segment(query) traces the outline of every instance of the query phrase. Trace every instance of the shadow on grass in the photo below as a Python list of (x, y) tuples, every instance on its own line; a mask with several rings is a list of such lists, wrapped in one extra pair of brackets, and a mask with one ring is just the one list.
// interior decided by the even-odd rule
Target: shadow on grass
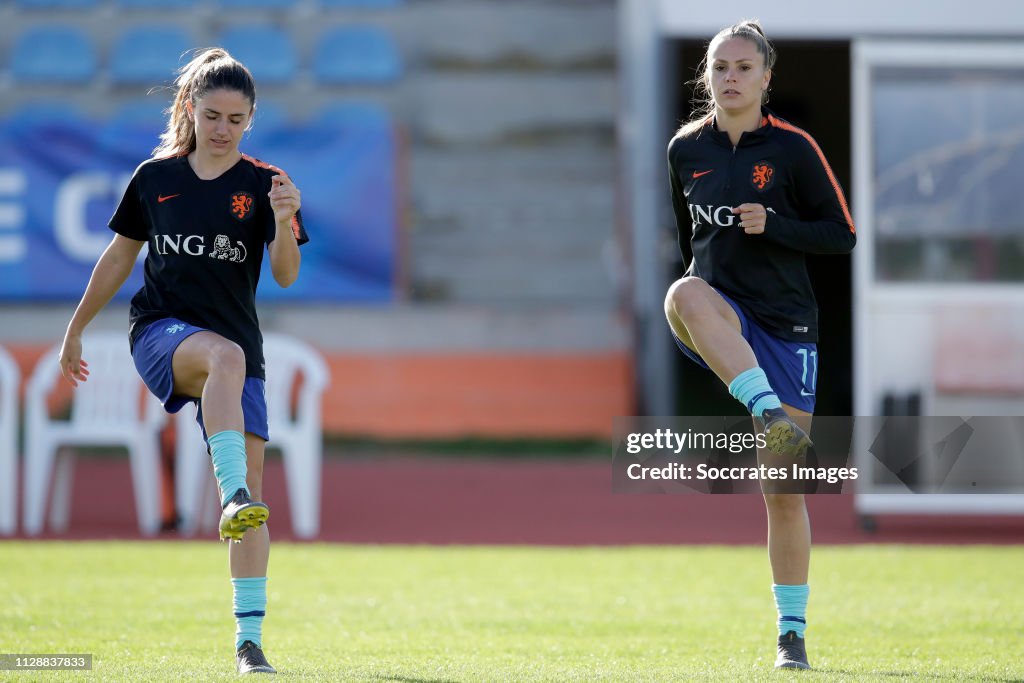
[[(421, 678), (412, 676), (381, 674), (367, 674), (359, 673), (358, 680), (391, 681), (398, 683), (461, 683), (453, 679), (429, 678)], [(312, 676), (316, 678), (315, 673), (309, 670), (279, 670), (276, 678), (287, 678), (292, 677), (305, 679)]]
[(994, 683), (1024, 683), (1024, 679), (1018, 678), (1011, 678), (965, 674), (961, 672), (955, 673), (938, 673), (907, 671), (850, 671), (842, 669), (812, 667), (814, 673), (834, 674), (848, 676), (863, 676), (867, 673), (872, 676), (891, 678), (905, 678), (919, 680), (964, 680), (966, 675), (968, 680), (987, 681)]

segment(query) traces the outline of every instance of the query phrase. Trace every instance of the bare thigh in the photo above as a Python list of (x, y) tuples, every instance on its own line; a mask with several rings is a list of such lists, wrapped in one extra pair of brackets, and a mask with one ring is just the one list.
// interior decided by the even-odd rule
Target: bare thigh
[(173, 382), (173, 394), (201, 399), (206, 381), (212, 369), (216, 368), (233, 373), (240, 377), (240, 384), (244, 383), (245, 363), (244, 353), (237, 344), (213, 332), (203, 331), (189, 336), (177, 348), (172, 358)]

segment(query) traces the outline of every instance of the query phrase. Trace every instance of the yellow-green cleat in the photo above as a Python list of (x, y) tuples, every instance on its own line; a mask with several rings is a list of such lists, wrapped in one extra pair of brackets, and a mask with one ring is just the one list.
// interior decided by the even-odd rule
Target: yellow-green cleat
[(261, 527), (269, 517), (269, 507), (264, 503), (252, 501), (245, 489), (238, 489), (232, 498), (223, 507), (219, 526), (220, 540), (230, 539), (236, 542), (241, 542), (242, 537), (247, 530)]
[(809, 447), (813, 445), (809, 437), (781, 407), (765, 410), (760, 420), (764, 426), (764, 433), (768, 450), (780, 456), (791, 457), (799, 459), (804, 458)]

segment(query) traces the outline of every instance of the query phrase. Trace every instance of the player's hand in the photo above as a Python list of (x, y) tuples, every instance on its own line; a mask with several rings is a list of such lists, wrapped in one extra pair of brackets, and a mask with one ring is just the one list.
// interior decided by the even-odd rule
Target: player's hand
[(743, 228), (746, 234), (760, 234), (764, 232), (765, 228), (767, 213), (763, 205), (755, 203), (744, 203), (732, 209), (732, 214), (738, 214), (740, 219), (739, 226)]
[(82, 347), (81, 336), (69, 333), (65, 336), (60, 353), (59, 362), (62, 376), (73, 386), (77, 387), (79, 382), (86, 382), (89, 374), (88, 363), (81, 359)]
[(272, 189), (268, 194), (276, 223), (281, 224), (288, 224), (301, 207), (301, 193), (288, 177), (284, 175), (275, 175), (272, 179)]

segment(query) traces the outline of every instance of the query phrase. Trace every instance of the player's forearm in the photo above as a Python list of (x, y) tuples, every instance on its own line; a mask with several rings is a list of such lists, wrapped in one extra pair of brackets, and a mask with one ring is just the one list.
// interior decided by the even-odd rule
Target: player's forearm
[(106, 249), (95, 266), (84, 294), (68, 326), (68, 334), (81, 335), (84, 329), (115, 295), (130, 275), (142, 243), (136, 248), (119, 244), (116, 239)]
[(767, 218), (764, 235), (770, 239), (789, 248), (813, 254), (845, 254), (850, 252), (856, 244), (856, 236), (845, 222), (824, 220), (816, 221), (801, 221), (780, 216), (769, 211)]
[(282, 287), (287, 288), (296, 281), (300, 267), (301, 258), (297, 242), (292, 229), (292, 221), (285, 223), (279, 223), (277, 226), (275, 239), (269, 246), (271, 268), (274, 279)]

